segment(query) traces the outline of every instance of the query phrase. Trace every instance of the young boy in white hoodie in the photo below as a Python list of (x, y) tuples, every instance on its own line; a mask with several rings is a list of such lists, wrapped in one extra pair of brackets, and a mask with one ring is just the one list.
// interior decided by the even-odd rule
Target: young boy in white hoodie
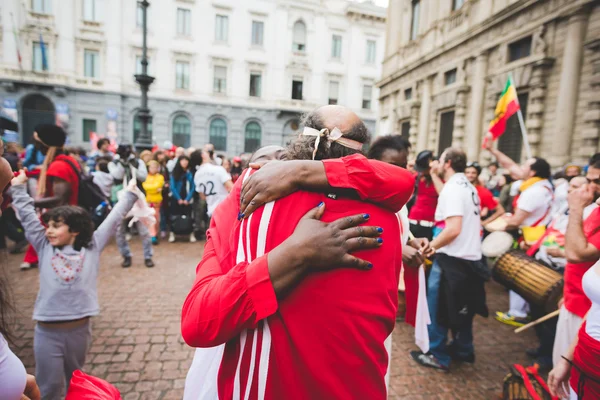
[(97, 162), (95, 169), (92, 173), (93, 178), (93, 182), (101, 189), (106, 198), (110, 199), (112, 194), (112, 188), (114, 184), (114, 179), (109, 172), (108, 167), (108, 160), (101, 160)]

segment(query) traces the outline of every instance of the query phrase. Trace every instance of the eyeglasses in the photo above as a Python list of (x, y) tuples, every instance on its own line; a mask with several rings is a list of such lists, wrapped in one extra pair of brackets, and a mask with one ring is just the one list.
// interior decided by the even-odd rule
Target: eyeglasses
[(592, 179), (586, 178), (589, 183), (594, 183), (592, 184), (600, 185), (600, 178)]

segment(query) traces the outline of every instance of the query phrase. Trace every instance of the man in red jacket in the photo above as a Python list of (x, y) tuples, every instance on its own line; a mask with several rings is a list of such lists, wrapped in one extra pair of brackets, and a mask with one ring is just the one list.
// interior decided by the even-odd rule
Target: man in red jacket
[[(184, 399), (235, 398), (243, 396), (250, 399), (362, 398), (385, 399), (386, 393), (384, 377), (389, 360), (383, 342), (393, 329), (397, 304), (397, 288), (402, 256), (397, 217), (392, 212), (399, 210), (410, 197), (414, 183), (412, 176), (405, 170), (357, 155), (339, 159), (358, 151), (359, 146), (368, 140), (365, 126), (356, 115), (343, 107), (326, 106), (310, 114), (305, 121), (306, 131), (289, 148), (289, 157), (298, 160), (315, 158), (323, 163), (287, 161), (260, 172), (293, 179), (279, 179), (285, 187), (277, 192), (291, 194), (275, 202), (270, 202), (242, 220), (237, 222), (238, 212), (252, 205), (253, 193), (245, 192), (241, 197), (241, 185), (246, 179), (251, 188), (252, 177), (245, 173), (213, 216), (203, 259), (198, 267), (196, 281), (184, 304), (182, 316), (182, 334), (188, 345), (200, 347), (201, 370), (189, 377)], [(293, 192), (299, 188), (329, 189), (330, 195), (304, 191)], [(373, 201), (389, 209), (384, 209), (360, 199)], [(360, 226), (367, 221), (371, 226)]]

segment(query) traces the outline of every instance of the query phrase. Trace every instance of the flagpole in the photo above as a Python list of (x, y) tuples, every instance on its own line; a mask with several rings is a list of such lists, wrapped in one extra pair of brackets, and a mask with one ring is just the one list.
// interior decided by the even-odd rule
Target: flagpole
[[(520, 105), (517, 113), (522, 137), (525, 148), (526, 154), (528, 159), (532, 158), (532, 154), (528, 138), (528, 133), (524, 121)], [(513, 78), (512, 73), (509, 73), (509, 78), (514, 83), (515, 82)], [(518, 100), (518, 95), (516, 89), (516, 84), (515, 87), (515, 94), (517, 94), (517, 102)]]
[(18, 61), (20, 70), (23, 71), (22, 60), (21, 54), (20, 51), (20, 43), (16, 28), (16, 26), (13, 13), (11, 11), (10, 15), (13, 26), (13, 34), (15, 39), (15, 43), (17, 54)]

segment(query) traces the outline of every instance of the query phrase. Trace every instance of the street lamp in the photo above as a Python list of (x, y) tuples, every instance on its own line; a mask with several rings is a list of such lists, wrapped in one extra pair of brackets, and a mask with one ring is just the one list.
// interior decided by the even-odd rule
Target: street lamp
[(137, 116), (140, 120), (140, 132), (135, 144), (137, 150), (151, 149), (153, 147), (151, 134), (148, 130), (148, 123), (151, 118), (150, 111), (148, 107), (148, 93), (149, 87), (153, 82), (155, 78), (148, 75), (147, 42), (147, 9), (150, 4), (147, 0), (138, 1), (138, 5), (142, 7), (143, 36), (142, 51), (142, 58), (141, 62), (142, 68), (142, 73), (134, 75), (136, 80), (140, 86), (141, 92), (141, 106)]

